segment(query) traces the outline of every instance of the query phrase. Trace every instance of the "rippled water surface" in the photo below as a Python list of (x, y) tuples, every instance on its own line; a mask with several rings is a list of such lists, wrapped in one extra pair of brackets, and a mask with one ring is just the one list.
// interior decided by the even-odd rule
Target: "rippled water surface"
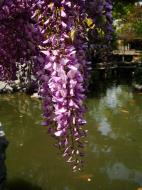
[(8, 172), (8, 188), (11, 190), (137, 190), (142, 187), (142, 93), (134, 93), (130, 87), (126, 85), (119, 85), (117, 86), (112, 86), (107, 88), (105, 93), (87, 99), (88, 109), (86, 116), (88, 123), (88, 128), (89, 132), (88, 137), (89, 142), (86, 149), (86, 162), (84, 171), (78, 174), (72, 173), (70, 168), (66, 165), (61, 157), (57, 155), (57, 151), (53, 146), (54, 141), (46, 132), (45, 128), (40, 126), (41, 118), (41, 102), (24, 94), (6, 95), (0, 95), (0, 120), (4, 126), (7, 137), (10, 143), (7, 152), (7, 161), (6, 161)]

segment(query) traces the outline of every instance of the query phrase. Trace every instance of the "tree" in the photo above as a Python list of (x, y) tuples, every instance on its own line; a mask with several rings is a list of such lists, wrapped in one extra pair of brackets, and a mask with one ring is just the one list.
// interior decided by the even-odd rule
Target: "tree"
[(142, 14), (142, 7), (139, 5), (133, 5), (132, 9), (129, 12), (129, 14), (125, 15), (121, 21), (120, 20), (121, 26), (118, 31), (118, 35), (122, 36), (126, 41), (135, 40), (141, 40), (142, 38), (141, 39), (142, 29), (142, 20), (141, 22)]
[(130, 0), (132, 1), (126, 0), (114, 0), (113, 3), (114, 8), (113, 9), (113, 15), (115, 19), (123, 19), (123, 17), (124, 17), (130, 13), (133, 8), (135, 2), (137, 2), (137, 0)]

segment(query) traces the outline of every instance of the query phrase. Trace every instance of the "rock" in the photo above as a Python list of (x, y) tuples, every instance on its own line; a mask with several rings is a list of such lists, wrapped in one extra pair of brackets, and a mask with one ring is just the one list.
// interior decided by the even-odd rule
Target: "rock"
[(8, 84), (2, 81), (0, 81), (0, 92), (12, 92), (13, 90), (13, 88)]
[(142, 91), (142, 85), (138, 84), (133, 84), (134, 89), (138, 91)]
[(38, 93), (35, 93), (31, 95), (31, 98), (38, 98), (39, 100), (40, 96)]
[(0, 122), (0, 190), (3, 190), (4, 189), (3, 185), (4, 187), (4, 183), (6, 179), (6, 172), (5, 159), (6, 157), (5, 152), (8, 145), (8, 142), (2, 129), (1, 124)]
[(15, 85), (20, 85), (20, 80), (15, 80)]

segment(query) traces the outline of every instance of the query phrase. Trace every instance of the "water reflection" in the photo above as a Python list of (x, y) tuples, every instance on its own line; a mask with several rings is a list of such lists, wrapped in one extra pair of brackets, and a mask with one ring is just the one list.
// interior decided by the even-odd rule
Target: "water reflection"
[(103, 105), (106, 107), (107, 107), (113, 110), (114, 112), (118, 108), (124, 107), (127, 103), (133, 99), (133, 94), (131, 90), (130, 92), (128, 88), (127, 90), (129, 91), (126, 91), (126, 88), (125, 88), (121, 86), (114, 86), (106, 90), (106, 95), (105, 97), (101, 99), (100, 104), (100, 106)]
[(106, 167), (106, 171), (108, 176), (111, 180), (123, 180), (132, 181), (140, 185), (142, 185), (142, 172), (138, 171), (134, 169), (130, 169), (127, 167), (122, 163), (115, 163), (114, 165), (110, 166), (109, 165)]
[[(35, 114), (36, 114), (38, 110), (39, 111), (40, 108), (41, 110), (41, 104), (40, 100), (34, 98), (34, 99), (31, 98), (24, 94), (16, 93), (18, 94), (1, 95), (0, 94), (0, 98), (1, 104), (5, 104), (6, 108), (11, 110), (13, 113), (14, 114), (18, 115), (19, 119), (21, 119), (21, 121), (24, 116), (25, 115), (30, 117), (33, 118)], [(5, 107), (1, 107), (2, 112), (3, 111), (6, 111)], [(6, 116), (10, 116), (9, 114)]]
[[(128, 120), (128, 124), (130, 122), (139, 123), (140, 126), (142, 122), (142, 116), (141, 109), (139, 109), (139, 102), (137, 105), (136, 103), (134, 95), (131, 89), (126, 86), (115, 86), (111, 87), (106, 90), (106, 95), (98, 100), (99, 101), (90, 99), (90, 101), (93, 105), (93, 100), (95, 104), (95, 105), (90, 108), (89, 113), (91, 119), (94, 120), (95, 125), (94, 125), (97, 130), (104, 136), (109, 136), (109, 137), (114, 139), (118, 138), (119, 133), (114, 131), (118, 130), (117, 129), (121, 130), (123, 128), (118, 127), (119, 125), (123, 126), (126, 125), (126, 121)], [(117, 126), (117, 128), (114, 127)]]
[[(142, 107), (140, 106), (142, 103), (142, 96), (133, 92), (131, 88), (127, 86), (120, 86), (113, 86), (107, 89), (105, 95), (99, 98), (90, 98), (88, 101), (89, 111), (87, 116), (89, 123), (92, 127), (89, 132), (89, 148), (90, 152), (89, 156), (94, 160), (94, 163), (98, 163), (99, 163), (99, 167), (95, 164), (94, 171), (96, 168), (98, 173), (95, 176), (99, 176), (98, 181), (100, 177), (106, 182), (103, 182), (108, 186), (101, 185), (100, 189), (123, 189), (123, 185), (125, 181), (125, 189), (137, 189), (138, 186), (142, 185), (142, 169), (141, 165), (142, 159), (142, 144), (141, 140), (142, 136)], [(89, 166), (91, 167), (91, 163)]]
[(99, 121), (98, 122), (99, 124), (98, 131), (100, 131), (102, 135), (106, 136), (110, 134), (111, 130), (112, 132), (111, 126), (108, 121), (106, 117), (103, 118)]

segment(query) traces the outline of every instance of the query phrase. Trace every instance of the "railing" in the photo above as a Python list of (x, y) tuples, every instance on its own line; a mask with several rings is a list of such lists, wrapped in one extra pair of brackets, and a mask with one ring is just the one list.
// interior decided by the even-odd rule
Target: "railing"
[(142, 51), (140, 50), (135, 50), (131, 49), (133, 50), (114, 50), (113, 53), (115, 55), (141, 55), (142, 53)]

